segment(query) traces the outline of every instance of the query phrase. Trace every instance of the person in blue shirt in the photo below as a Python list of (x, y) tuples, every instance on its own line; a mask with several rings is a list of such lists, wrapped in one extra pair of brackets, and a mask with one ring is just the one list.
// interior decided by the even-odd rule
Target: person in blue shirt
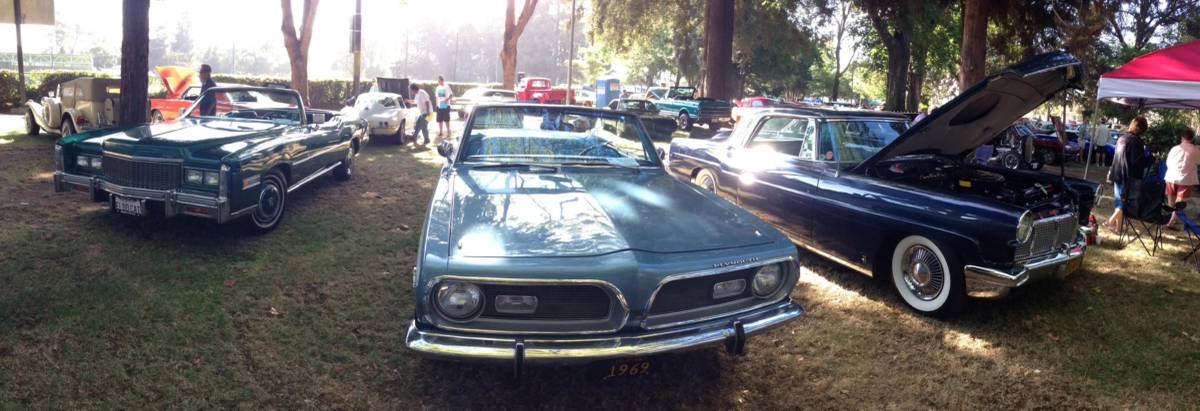
[(209, 88), (216, 87), (216, 83), (212, 80), (211, 75), (212, 67), (207, 64), (201, 64), (199, 75), (201, 82), (201, 95), (204, 96), (200, 102), (199, 109), (201, 116), (216, 116), (216, 101), (215, 96), (204, 94)]
[(450, 106), (454, 97), (452, 89), (446, 83), (443, 76), (438, 76), (438, 84), (435, 89), (436, 107), (436, 119), (439, 129), (438, 136), (442, 137), (450, 134)]

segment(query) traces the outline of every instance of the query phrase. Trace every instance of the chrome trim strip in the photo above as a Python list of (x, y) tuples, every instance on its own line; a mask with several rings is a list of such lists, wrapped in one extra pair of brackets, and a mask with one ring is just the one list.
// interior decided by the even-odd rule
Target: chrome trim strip
[[(721, 343), (735, 334), (733, 320), (741, 321), (746, 335), (757, 334), (804, 315), (803, 309), (792, 301), (786, 300), (753, 312), (729, 315), (730, 321), (716, 320), (679, 329), (658, 331), (635, 335), (598, 338), (521, 338), (524, 348), (524, 361), (536, 363), (580, 363), (610, 358), (637, 357), (701, 348)], [(463, 335), (421, 330), (413, 320), (408, 329), (404, 345), (420, 354), (450, 359), (509, 361), (515, 360), (515, 345), (518, 339)]]
[(803, 243), (792, 240), (797, 245), (798, 245), (813, 253), (865, 275), (870, 277), (874, 277), (873, 271), (865, 267), (841, 258)]
[(331, 171), (342, 164), (342, 160), (334, 164), (317, 171), (289, 186), (287, 190), (289, 194), (299, 188), (317, 178)]
[(180, 159), (153, 157), (135, 156), (105, 151), (102, 156), (109, 156), (130, 161), (155, 163), (164, 164), (182, 164), (184, 159)]
[[(653, 318), (649, 313), (658, 294), (665, 284), (675, 281), (720, 274), (789, 261), (793, 262), (789, 270), (797, 273), (785, 278), (785, 283), (794, 283), (798, 275), (798, 267), (796, 267), (794, 256), (778, 257), (733, 265), (713, 268), (666, 276), (658, 284), (648, 300), (643, 310), (643, 317), (640, 324), (643, 329), (658, 329), (704, 321), (709, 319), (731, 315), (727, 312), (706, 317), (690, 319), (673, 323), (658, 325), (651, 327), (646, 324)], [(752, 306), (741, 311), (750, 311), (772, 303), (772, 300), (768, 302)], [(684, 312), (710, 308), (712, 305), (683, 311)], [(740, 299), (730, 302), (742, 302), (746, 299)], [(781, 287), (781, 291), (789, 287)], [(749, 298), (757, 298), (752, 296)]]
[(255, 204), (250, 206), (234, 212), (229, 215), (228, 220), (236, 219), (253, 211), (259, 206)]
[[(617, 300), (624, 315), (617, 327), (612, 329), (570, 332), (516, 331), (479, 329), (473, 328), (465, 328), (436, 324), (438, 328), (455, 331), (490, 334), (524, 335), (561, 334), (579, 335), (609, 333), (618, 331), (625, 327), (630, 317), (630, 307), (624, 296), (617, 287), (606, 281), (594, 279), (525, 279), (490, 277), (480, 277), (444, 275), (432, 278), (426, 282), (425, 289), (432, 290), (435, 285), (443, 281), (458, 281), (482, 284), (546, 285), (594, 285), (608, 290), (611, 296)], [(426, 310), (436, 314), (436, 309)], [(438, 319), (446, 319), (439, 315)], [(425, 303), (432, 304), (431, 300)]]

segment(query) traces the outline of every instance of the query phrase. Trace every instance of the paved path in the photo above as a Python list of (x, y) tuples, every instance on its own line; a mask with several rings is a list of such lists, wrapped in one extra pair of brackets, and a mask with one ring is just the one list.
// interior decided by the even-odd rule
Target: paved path
[(14, 134), (20, 132), (24, 126), (24, 122), (22, 115), (12, 114), (0, 114), (0, 135)]

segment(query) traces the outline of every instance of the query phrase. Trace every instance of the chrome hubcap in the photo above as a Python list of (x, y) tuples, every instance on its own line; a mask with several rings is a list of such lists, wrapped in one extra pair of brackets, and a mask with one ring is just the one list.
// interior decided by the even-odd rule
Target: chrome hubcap
[(260, 194), (259, 205), (254, 214), (257, 221), (266, 224), (272, 223), (282, 209), (281, 205), (282, 201), (279, 188), (273, 184), (266, 184)]
[(903, 277), (908, 289), (917, 297), (925, 301), (934, 300), (940, 293), (944, 283), (944, 269), (936, 254), (930, 249), (922, 245), (914, 245), (905, 251), (901, 265), (903, 272)]
[(701, 182), (701, 187), (709, 191), (715, 191), (715, 185), (712, 179), (707, 176), (703, 176)]

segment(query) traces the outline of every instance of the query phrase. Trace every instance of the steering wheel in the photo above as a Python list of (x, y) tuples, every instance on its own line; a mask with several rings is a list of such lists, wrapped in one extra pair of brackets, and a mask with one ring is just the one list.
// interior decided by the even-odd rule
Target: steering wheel
[(622, 154), (613, 146), (611, 142), (603, 142), (605, 143), (590, 146), (584, 149), (577, 154), (577, 156), (582, 156), (594, 150), (599, 149), (609, 149), (609, 154), (613, 154), (619, 158)]

